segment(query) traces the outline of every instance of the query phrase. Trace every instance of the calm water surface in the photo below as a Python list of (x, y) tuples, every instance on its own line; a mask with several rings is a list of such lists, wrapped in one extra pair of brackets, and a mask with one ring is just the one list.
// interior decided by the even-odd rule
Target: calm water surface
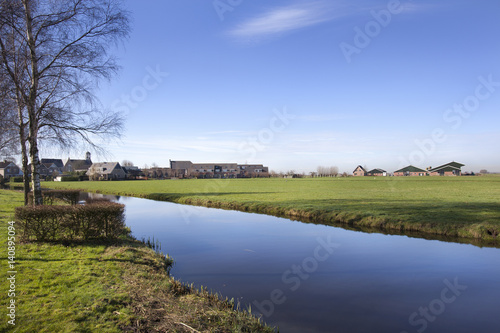
[(127, 224), (138, 239), (152, 237), (161, 241), (162, 251), (171, 255), (176, 260), (171, 274), (181, 281), (205, 286), (241, 303), (242, 307), (252, 306), (253, 312), (261, 315), (268, 324), (279, 327), (280, 332), (408, 332), (500, 332), (500, 249), (396, 236), (349, 231), (339, 228), (309, 224), (263, 215), (180, 205), (135, 198), (119, 197), (118, 201), (126, 205)]

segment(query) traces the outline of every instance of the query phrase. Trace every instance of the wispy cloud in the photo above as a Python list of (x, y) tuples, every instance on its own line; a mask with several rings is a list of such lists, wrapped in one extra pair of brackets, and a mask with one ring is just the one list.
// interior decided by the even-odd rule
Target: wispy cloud
[(356, 114), (345, 114), (341, 113), (343, 114), (316, 114), (298, 115), (296, 118), (297, 120), (309, 122), (325, 122), (329, 121), (348, 120), (356, 119), (360, 118), (360, 116)]
[(222, 135), (226, 134), (241, 135), (248, 135), (248, 132), (237, 130), (226, 130), (224, 131), (210, 131), (205, 133), (205, 134), (210, 135)]
[[(228, 34), (233, 37), (245, 42), (257, 42), (281, 35), (285, 33), (320, 24), (329, 21), (337, 20), (354, 15), (369, 15), (371, 10), (376, 10), (385, 9), (384, 6), (376, 5), (367, 1), (358, 2), (355, 4), (342, 0), (318, 0), (316, 1), (305, 1), (285, 6), (271, 8), (254, 17), (247, 20), (230, 30)], [(436, 7), (435, 5), (418, 4), (411, 2), (406, 2), (401, 4), (401, 12), (409, 13), (432, 9)]]
[(315, 25), (341, 17), (349, 13), (349, 6), (343, 2), (335, 1), (315, 1), (311, 2), (290, 5), (282, 7), (274, 8), (244, 22), (229, 32), (231, 36), (241, 38), (265, 38), (303, 28)]

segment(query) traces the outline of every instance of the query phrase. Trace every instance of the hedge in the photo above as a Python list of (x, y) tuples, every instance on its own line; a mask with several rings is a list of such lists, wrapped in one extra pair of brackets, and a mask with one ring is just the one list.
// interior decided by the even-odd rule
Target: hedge
[(23, 177), (21, 176), (17, 176), (13, 177), (10, 177), (9, 181), (13, 183), (22, 183), (23, 181)]
[[(54, 203), (55, 199), (59, 199), (72, 205), (76, 205), (79, 201), (80, 191), (76, 190), (51, 190), (47, 191), (43, 191), (42, 194), (43, 200), (45, 205), (51, 205)], [(29, 195), (29, 202), (32, 202), (33, 197), (32, 191), (27, 195)]]
[(79, 181), (80, 179), (80, 177), (78, 176), (63, 176), (60, 181), (63, 182), (68, 182)]
[(37, 240), (42, 241), (83, 240), (102, 238), (112, 239), (127, 233), (127, 229), (125, 225), (124, 205), (112, 202), (106, 202), (102, 201), (84, 205), (56, 205), (52, 206), (48, 205), (17, 207), (15, 211), (15, 218), (21, 227), (21, 238), (25, 241)]

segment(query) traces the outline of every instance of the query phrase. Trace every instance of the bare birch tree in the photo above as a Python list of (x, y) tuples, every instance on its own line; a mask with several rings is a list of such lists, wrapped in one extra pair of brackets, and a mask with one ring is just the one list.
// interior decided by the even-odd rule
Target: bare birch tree
[(21, 158), (23, 178), (24, 196), (24, 204), (28, 205), (28, 192), (30, 191), (27, 148), (26, 143), (27, 143), (26, 132), (27, 122), (25, 116), (24, 107), (20, 98), (18, 90), (12, 84), (2, 66), (0, 66), (0, 78), (1, 82), (0, 87), (0, 155), (16, 155), (21, 153)]
[(0, 0), (0, 38), (1, 64), (15, 89), (19, 114), (18, 120), (21, 128), (26, 124), (25, 138), (29, 144), (29, 158), (31, 162), (31, 184), (35, 204), (42, 204), (39, 168), (40, 164), (38, 143), (41, 137), (64, 146), (73, 145), (80, 140), (95, 147), (94, 136), (119, 136), (123, 122), (122, 117), (116, 113), (107, 113), (98, 107), (92, 91), (96, 88), (99, 81), (103, 79), (110, 79), (118, 69), (116, 59), (110, 54), (111, 48), (129, 34), (129, 19), (119, 0), (70, 0), (62, 1), (40, 0)]
[(17, 135), (17, 118), (15, 112), (15, 108), (13, 103), (9, 96), (7, 88), (2, 84), (0, 84), (0, 158), (3, 158), (18, 154), (18, 143), (19, 141)]

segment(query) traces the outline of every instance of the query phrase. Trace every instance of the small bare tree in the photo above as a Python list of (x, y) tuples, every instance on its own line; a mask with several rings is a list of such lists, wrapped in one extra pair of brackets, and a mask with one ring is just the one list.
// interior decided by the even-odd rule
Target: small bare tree
[(131, 167), (134, 166), (133, 162), (129, 160), (123, 160), (121, 164), (121, 166), (127, 167)]
[(39, 168), (40, 164), (38, 143), (41, 138), (55, 142), (65, 147), (76, 144), (80, 140), (95, 147), (94, 136), (119, 136), (123, 121), (120, 114), (105, 112), (98, 107), (92, 91), (101, 79), (110, 79), (118, 68), (116, 61), (110, 54), (110, 47), (129, 34), (129, 22), (127, 13), (121, 8), (121, 0), (72, 0), (62, 1), (40, 0), (0, 0), (0, 60), (2, 69), (9, 81), (9, 85), (15, 88), (15, 98), (19, 113), (19, 129), (27, 128), (25, 135), (20, 135), (21, 148), (26, 139), (29, 144), (29, 153), (34, 204), (42, 204)]
[(337, 166), (331, 166), (329, 169), (329, 175), (332, 177), (337, 177), (337, 176), (339, 172), (339, 170)]

